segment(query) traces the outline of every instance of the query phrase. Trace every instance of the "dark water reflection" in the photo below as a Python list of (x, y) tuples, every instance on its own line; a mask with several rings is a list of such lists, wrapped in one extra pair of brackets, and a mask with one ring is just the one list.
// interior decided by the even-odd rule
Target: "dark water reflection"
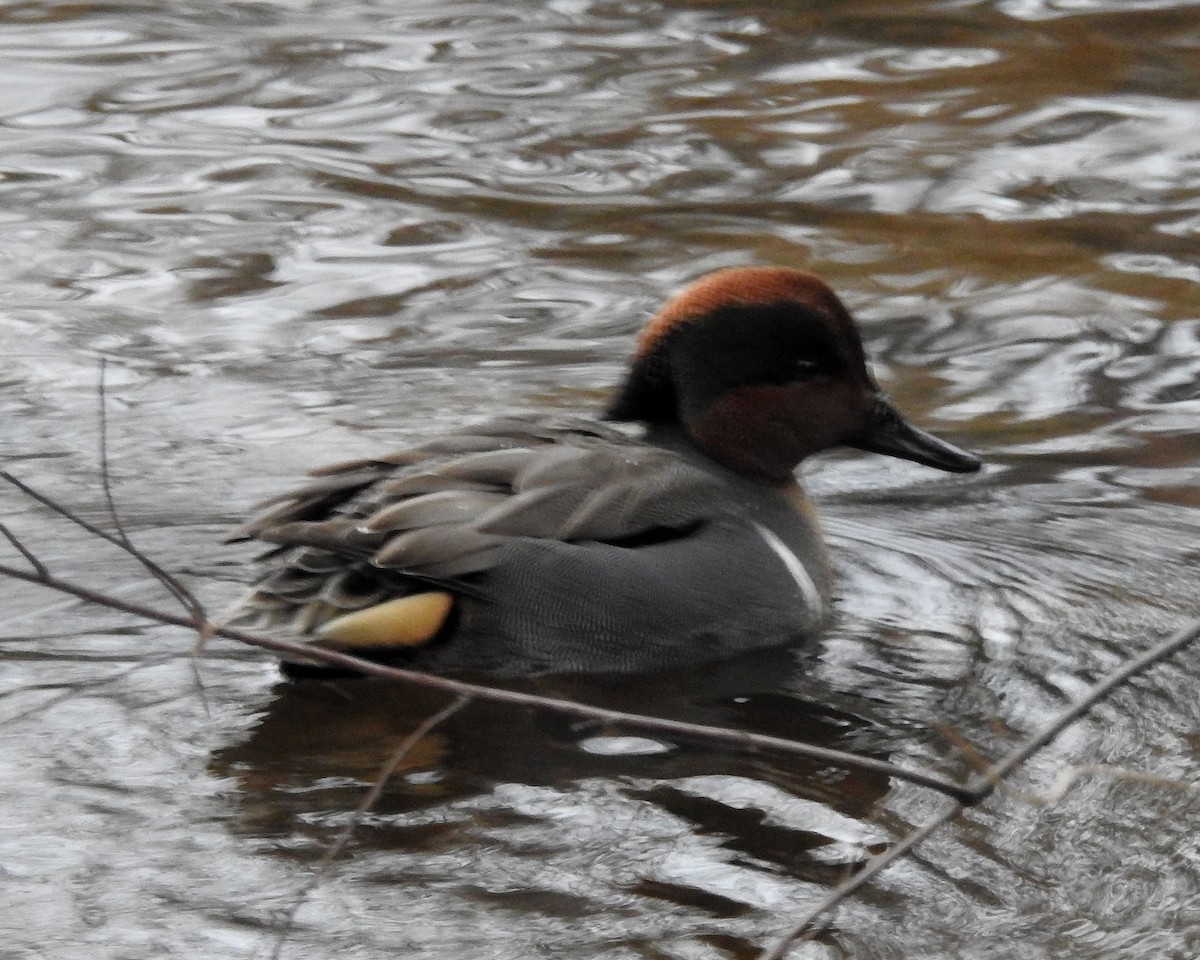
[[(860, 316), (881, 381), (921, 422), (987, 454), (987, 474), (963, 480), (865, 456), (833, 455), (805, 468), (841, 572), (839, 619), (818, 650), (616, 684), (548, 681), (552, 693), (786, 735), (963, 773), (962, 740), (994, 756), (1125, 657), (1199, 612), (1200, 398), (1200, 4), (1162, 0), (755, 4), (718, 2), (296, 3), (0, 3), (0, 403), (5, 467), (103, 518), (95, 468), (97, 357), (107, 356), (113, 486), (133, 536), (219, 610), (245, 578), (245, 553), (219, 541), (247, 505), (319, 462), (365, 452), (496, 409), (586, 411), (600, 405), (640, 321), (666, 293), (708, 268), (754, 261), (808, 266), (827, 276)], [(744, 958), (894, 832), (929, 818), (938, 804), (920, 791), (794, 763), (481, 706), (460, 715), (420, 745), (339, 867), (301, 911), (288, 956)], [(184, 658), (191, 640), (5, 583), (0, 589), (0, 927), (8, 956), (269, 956), (274, 925), (388, 752), (440, 703), (371, 685), (281, 687), (270, 664), (220, 647), (205, 664), (207, 715)], [(797, 957), (1008, 957), (1196, 957), (1200, 864), (1195, 793), (1099, 775), (1047, 806), (999, 795), (847, 906)], [(1195, 651), (1124, 691), (1035, 760), (1018, 787), (1044, 791), (1068, 763), (1105, 763), (1192, 784), (1200, 771)], [(6, 492), (2, 520), (43, 547), (54, 568), (147, 600), (155, 587)]]

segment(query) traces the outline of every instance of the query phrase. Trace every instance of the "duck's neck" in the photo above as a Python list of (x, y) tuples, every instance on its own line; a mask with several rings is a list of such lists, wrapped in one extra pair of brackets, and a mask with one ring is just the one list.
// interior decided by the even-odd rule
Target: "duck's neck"
[(685, 456), (690, 460), (701, 457), (710, 462), (714, 462), (694, 442), (678, 424), (665, 422), (653, 422), (645, 424), (645, 440), (649, 444), (679, 453)]
[(691, 462), (709, 471), (718, 473), (738, 482), (777, 489), (785, 492), (799, 488), (794, 474), (778, 479), (769, 479), (755, 476), (733, 468), (714, 457), (695, 441), (678, 423), (646, 423), (645, 441), (650, 444), (680, 454)]

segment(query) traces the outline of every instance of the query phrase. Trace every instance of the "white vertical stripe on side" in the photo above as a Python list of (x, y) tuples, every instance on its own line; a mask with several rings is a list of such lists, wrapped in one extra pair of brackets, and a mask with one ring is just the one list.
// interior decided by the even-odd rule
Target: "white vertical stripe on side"
[(778, 536), (762, 525), (755, 523), (754, 527), (767, 545), (780, 559), (796, 584), (807, 606), (819, 615), (823, 612), (823, 603), (821, 595), (813, 579), (795, 553), (788, 548)]

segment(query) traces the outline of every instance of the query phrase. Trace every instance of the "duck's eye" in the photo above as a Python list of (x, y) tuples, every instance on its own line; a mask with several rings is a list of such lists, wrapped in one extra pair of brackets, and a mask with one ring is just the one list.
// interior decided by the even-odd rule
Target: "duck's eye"
[(821, 367), (817, 362), (807, 359), (800, 359), (794, 363), (792, 374), (794, 380), (803, 380), (811, 378), (821, 372)]

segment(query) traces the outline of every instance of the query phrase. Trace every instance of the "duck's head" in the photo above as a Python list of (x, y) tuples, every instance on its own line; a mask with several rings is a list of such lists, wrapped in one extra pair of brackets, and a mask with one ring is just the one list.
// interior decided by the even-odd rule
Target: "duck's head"
[(843, 445), (906, 459), (951, 472), (973, 472), (981, 466), (980, 458), (909, 424), (883, 395), (867, 367), (860, 336), (846, 308), (824, 282), (812, 274), (785, 268), (736, 268), (706, 275), (669, 300), (642, 330), (629, 373), (607, 415), (612, 419), (678, 427), (709, 456), (741, 473), (771, 482), (788, 481), (798, 463), (816, 452)]

